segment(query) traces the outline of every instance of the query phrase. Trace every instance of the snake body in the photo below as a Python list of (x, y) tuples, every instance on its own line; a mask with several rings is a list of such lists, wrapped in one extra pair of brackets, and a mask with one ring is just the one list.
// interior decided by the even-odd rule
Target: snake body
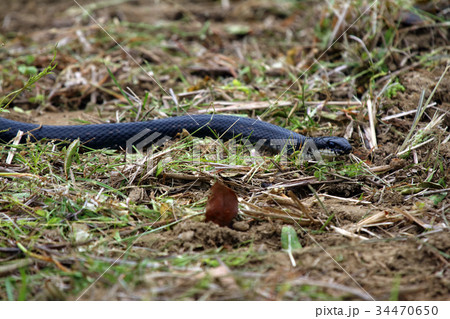
[(346, 154), (353, 150), (350, 144), (345, 138), (332, 136), (310, 138), (278, 126), (258, 120), (236, 116), (212, 114), (214, 115), (189, 115), (139, 122), (81, 125), (41, 125), (26, 123), (0, 118), (0, 142), (7, 143), (16, 136), (19, 130), (23, 132), (22, 142), (28, 135), (31, 141), (45, 139), (68, 141), (79, 139), (85, 146), (96, 149), (102, 148), (125, 149), (130, 150), (131, 145), (147, 145), (154, 144), (163, 139), (173, 138), (184, 130), (197, 137), (211, 137), (225, 140), (240, 138), (250, 142), (278, 152), (287, 147), (289, 152), (300, 148), (308, 141), (313, 141), (319, 150), (331, 152), (337, 155)]

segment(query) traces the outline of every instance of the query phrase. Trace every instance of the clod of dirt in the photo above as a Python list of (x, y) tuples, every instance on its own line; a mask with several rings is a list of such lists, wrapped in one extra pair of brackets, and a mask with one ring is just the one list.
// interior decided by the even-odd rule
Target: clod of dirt
[(212, 223), (202, 223), (191, 221), (186, 221), (175, 226), (172, 235), (180, 239), (182, 241), (178, 244), (184, 248), (196, 249), (201, 248), (205, 249), (223, 246), (234, 246), (250, 239), (251, 239), (250, 234), (238, 231), (225, 227), (221, 227)]
[(164, 254), (169, 253), (182, 253), (192, 251), (200, 251), (217, 248), (222, 246), (226, 248), (235, 247), (252, 243), (256, 247), (265, 247), (261, 250), (268, 251), (279, 251), (281, 248), (280, 236), (283, 223), (276, 223), (258, 222), (246, 223), (247, 230), (238, 230), (220, 226), (213, 223), (207, 223), (191, 220), (187, 220), (176, 225), (173, 229), (162, 232), (149, 234), (141, 237), (134, 243), (138, 246), (142, 246), (149, 248), (153, 251), (158, 251)]

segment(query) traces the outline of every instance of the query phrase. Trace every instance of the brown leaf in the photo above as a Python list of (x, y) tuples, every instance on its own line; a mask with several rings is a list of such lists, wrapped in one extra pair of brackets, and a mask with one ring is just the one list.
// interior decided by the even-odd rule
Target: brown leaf
[(206, 207), (206, 222), (211, 221), (221, 226), (230, 226), (232, 219), (237, 215), (238, 211), (238, 201), (235, 192), (220, 182), (218, 180), (212, 187), (210, 191), (210, 195)]

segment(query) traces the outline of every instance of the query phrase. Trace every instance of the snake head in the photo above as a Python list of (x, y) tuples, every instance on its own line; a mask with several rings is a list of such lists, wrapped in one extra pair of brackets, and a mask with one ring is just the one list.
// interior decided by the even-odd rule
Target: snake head
[(333, 155), (341, 155), (350, 153), (352, 151), (352, 147), (348, 140), (342, 137), (336, 137), (333, 136), (329, 137), (319, 137), (314, 139), (314, 140), (319, 151), (324, 152), (330, 152), (335, 154)]

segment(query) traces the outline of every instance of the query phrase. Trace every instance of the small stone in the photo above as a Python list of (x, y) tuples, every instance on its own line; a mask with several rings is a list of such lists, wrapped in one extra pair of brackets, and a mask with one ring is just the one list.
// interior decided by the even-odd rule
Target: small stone
[(237, 221), (233, 223), (232, 228), (239, 231), (245, 231), (249, 230), (250, 227), (248, 223), (244, 221)]
[(138, 188), (133, 188), (130, 192), (129, 197), (128, 195), (129, 200), (135, 203), (138, 203), (142, 198), (142, 189)]
[(180, 239), (185, 241), (189, 241), (193, 239), (194, 235), (194, 231), (190, 230), (192, 231), (187, 231), (179, 234), (178, 237)]

